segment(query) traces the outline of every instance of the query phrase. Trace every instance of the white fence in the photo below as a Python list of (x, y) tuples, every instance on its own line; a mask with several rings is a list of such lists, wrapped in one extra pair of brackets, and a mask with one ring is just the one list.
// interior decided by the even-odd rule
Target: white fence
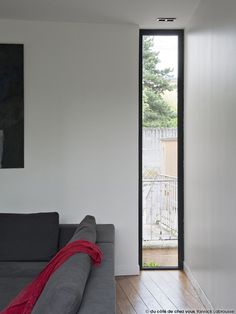
[(143, 165), (144, 169), (156, 169), (158, 173), (161, 173), (162, 171), (163, 158), (161, 144), (161, 140), (164, 139), (168, 139), (177, 138), (177, 128), (143, 128)]

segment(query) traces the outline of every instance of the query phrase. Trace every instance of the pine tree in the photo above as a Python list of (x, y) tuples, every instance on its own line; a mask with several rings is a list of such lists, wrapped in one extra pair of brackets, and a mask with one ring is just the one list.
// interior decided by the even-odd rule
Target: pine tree
[(177, 117), (176, 113), (167, 102), (163, 98), (165, 91), (172, 91), (174, 88), (173, 84), (171, 84), (170, 80), (173, 76), (171, 74), (173, 70), (169, 68), (162, 69), (158, 69), (158, 65), (160, 62), (159, 56), (159, 52), (154, 51), (154, 36), (144, 36), (143, 47), (143, 127), (176, 127), (177, 121)]

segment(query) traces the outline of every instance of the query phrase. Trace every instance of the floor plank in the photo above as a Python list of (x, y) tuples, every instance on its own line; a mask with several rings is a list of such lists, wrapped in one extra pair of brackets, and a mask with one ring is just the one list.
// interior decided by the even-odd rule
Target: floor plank
[(116, 293), (117, 299), (117, 314), (143, 314), (152, 311), (169, 310), (198, 309), (204, 309), (204, 307), (196, 292), (183, 271), (159, 271), (142, 271), (139, 276), (124, 276), (116, 277), (116, 281), (117, 289)]
[(120, 309), (118, 304), (116, 304), (116, 314), (122, 314), (122, 311)]
[(116, 307), (120, 310), (122, 314), (134, 314), (136, 313), (134, 309), (130, 303), (127, 297), (120, 286), (118, 282), (116, 284), (116, 300), (117, 304)]
[(196, 291), (193, 287), (191, 283), (188, 279), (184, 272), (183, 271), (171, 270), (169, 272), (174, 279), (175, 277), (175, 280), (183, 285), (194, 297), (198, 298), (197, 292)]
[[(162, 271), (157, 273), (161, 279), (166, 282), (169, 287), (170, 290), (176, 295), (186, 304), (183, 308), (196, 309), (203, 309), (202, 305), (188, 290), (183, 287), (183, 280), (178, 281), (174, 280), (173, 279), (173, 278), (168, 271)], [(187, 280), (187, 277), (185, 277), (185, 280)]]
[(172, 277), (170, 278), (174, 278), (180, 288), (183, 292), (183, 293), (188, 295), (189, 298), (193, 298), (194, 302), (196, 303), (195, 306), (196, 307), (199, 309), (205, 309), (204, 305), (203, 304), (199, 298), (196, 291), (193, 287), (191, 283), (183, 271), (169, 271), (168, 274)]
[(118, 279), (118, 282), (120, 286), (126, 295), (129, 301), (132, 305), (136, 312), (137, 313), (145, 313), (148, 309), (141, 296), (134, 288), (130, 282), (128, 278), (123, 277)]
[(144, 301), (149, 310), (154, 309), (161, 310), (162, 308), (155, 298), (155, 296), (150, 292), (148, 288), (142, 281), (140, 276), (130, 276), (129, 279), (129, 281), (132, 285), (136, 291), (141, 297)]
[(174, 303), (173, 303), (169, 297), (168, 293), (166, 294), (160, 286), (156, 284), (154, 280), (149, 276), (150, 271), (145, 271), (147, 272), (141, 272), (141, 279), (145, 285), (149, 290), (155, 298), (160, 305), (162, 309), (165, 309), (176, 310), (177, 308)]
[(177, 309), (190, 309), (189, 305), (183, 297), (178, 289), (172, 289), (168, 283), (168, 281), (163, 278), (160, 273), (162, 271), (149, 271), (148, 274), (155, 284), (156, 285), (166, 294)]

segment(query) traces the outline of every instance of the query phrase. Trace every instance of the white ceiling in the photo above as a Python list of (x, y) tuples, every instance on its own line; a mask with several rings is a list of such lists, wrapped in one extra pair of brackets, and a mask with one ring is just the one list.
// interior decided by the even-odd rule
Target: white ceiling
[[(0, 0), (0, 18), (9, 19), (39, 20), (48, 21), (81, 22), (110, 23), (126, 23), (139, 25), (140, 28), (183, 28), (193, 13), (200, 0)], [(177, 17), (177, 21), (172, 23), (162, 23), (154, 21), (158, 17)]]

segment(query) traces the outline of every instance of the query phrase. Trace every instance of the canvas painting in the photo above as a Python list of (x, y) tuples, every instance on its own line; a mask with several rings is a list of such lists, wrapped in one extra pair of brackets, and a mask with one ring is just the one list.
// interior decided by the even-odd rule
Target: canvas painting
[(0, 168), (24, 168), (24, 69), (23, 62), (24, 58), (23, 53), (23, 45), (19, 44), (0, 44)]

